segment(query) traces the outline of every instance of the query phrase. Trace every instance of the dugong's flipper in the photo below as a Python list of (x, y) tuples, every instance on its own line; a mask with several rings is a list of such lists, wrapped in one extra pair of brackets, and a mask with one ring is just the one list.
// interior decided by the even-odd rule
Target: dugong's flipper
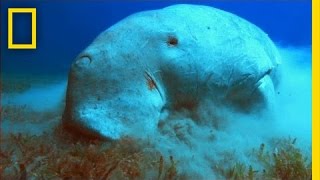
[(118, 139), (121, 135), (126, 134), (134, 128), (138, 129), (143, 126), (145, 131), (154, 129), (157, 123), (149, 120), (159, 119), (161, 108), (163, 107), (164, 101), (155, 86), (153, 81), (146, 72), (137, 69), (144, 69), (137, 64), (126, 64), (127, 62), (122, 63), (116, 59), (97, 59), (82, 55), (73, 65), (69, 76), (66, 107), (64, 117), (65, 125), (83, 132), (92, 136), (100, 136), (114, 139)]

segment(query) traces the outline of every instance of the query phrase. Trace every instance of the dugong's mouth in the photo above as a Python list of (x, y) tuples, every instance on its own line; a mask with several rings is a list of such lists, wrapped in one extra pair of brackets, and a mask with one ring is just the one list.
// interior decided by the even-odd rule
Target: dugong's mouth
[(272, 80), (270, 75), (271, 71), (271, 69), (270, 69), (256, 82), (254, 90), (252, 94), (253, 97), (259, 97), (260, 99), (259, 103), (260, 102), (264, 104), (266, 108), (270, 109), (271, 108), (274, 106), (272, 102), (270, 100), (274, 99), (275, 92), (274, 84)]
[(264, 78), (265, 80), (268, 76), (269, 78), (272, 71), (271, 67), (270, 69), (269, 69), (264, 73), (260, 76), (255, 84), (255, 87), (257, 88), (264, 82)]
[(264, 89), (268, 88), (268, 90), (271, 90), (271, 88), (273, 93), (274, 91), (274, 84), (271, 77), (272, 68), (269, 69), (262, 74), (258, 79), (254, 85), (254, 88), (252, 92), (253, 94), (257, 92), (255, 91), (259, 91), (263, 90), (264, 92)]
[(247, 75), (242, 79), (235, 83), (227, 92), (226, 98), (230, 101), (233, 106), (246, 112), (250, 112), (252, 110), (258, 110), (257, 106), (267, 107), (273, 106), (270, 99), (275, 99), (271, 96), (274, 96), (274, 85), (271, 76), (272, 69), (269, 69), (263, 73), (259, 76), (255, 78), (252, 74)]
[(271, 70), (268, 70), (267, 72), (263, 74), (259, 80), (255, 83), (254, 88), (251, 94), (250, 98), (251, 98), (256, 101), (252, 101), (255, 102), (255, 105), (263, 105), (264, 109), (268, 109), (268, 110), (272, 109), (274, 105), (272, 100), (274, 99), (274, 84), (270, 76)]

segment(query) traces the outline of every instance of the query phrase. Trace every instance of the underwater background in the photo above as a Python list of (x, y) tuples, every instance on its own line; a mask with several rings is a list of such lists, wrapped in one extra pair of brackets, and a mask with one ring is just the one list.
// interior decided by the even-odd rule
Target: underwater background
[[(158, 1), (137, 0), (131, 1), (86, 1), (82, 0), (62, 1), (37, 0), (33, 1), (4, 0), (0, 2), (1, 14), (1, 125), (0, 178), (5, 179), (62, 179), (66, 178), (89, 179), (279, 179), (311, 179), (311, 0), (275, 1), (248, 1), (172, 1), (168, 0)], [(239, 117), (222, 130), (212, 130), (207, 128), (190, 125), (194, 134), (188, 138), (188, 144), (166, 136), (156, 135), (147, 141), (142, 141), (128, 137), (114, 142), (82, 139), (82, 137), (75, 137), (65, 132), (60, 126), (64, 106), (67, 78), (71, 64), (80, 52), (85, 48), (103, 31), (129, 15), (140, 11), (157, 9), (175, 4), (195, 4), (211, 6), (232, 13), (245, 19), (262, 29), (274, 41), (283, 59), (283, 83), (279, 88), (278, 103), (277, 119), (273, 122), (261, 122), (258, 118), (248, 119)], [(11, 7), (37, 7), (37, 50), (16, 50), (8, 49), (7, 42), (7, 10)], [(31, 41), (31, 29), (30, 16), (14, 16), (14, 41), (18, 43), (26, 43)]]
[[(61, 1), (11, 1), (5, 0), (1, 2), (1, 21), (3, 25), (1, 27), (1, 71), (17, 73), (22, 72), (55, 73), (67, 73), (71, 63), (75, 58), (98, 34), (117, 22), (129, 15), (136, 12), (162, 8), (170, 5), (182, 3), (199, 4), (211, 6), (233, 13), (245, 19), (258, 26), (269, 35), (272, 40), (283, 45), (300, 46), (311, 46), (311, 0), (279, 1), (229, 1), (225, 2), (221, 1), (118, 1), (73, 1), (69, 2)], [(7, 7), (37, 7), (37, 50), (8, 50), (7, 45)], [(30, 41), (31, 27), (31, 23), (23, 23), (24, 18), (18, 17), (13, 23), (20, 24), (25, 28), (15, 28), (14, 36), (23, 41)]]

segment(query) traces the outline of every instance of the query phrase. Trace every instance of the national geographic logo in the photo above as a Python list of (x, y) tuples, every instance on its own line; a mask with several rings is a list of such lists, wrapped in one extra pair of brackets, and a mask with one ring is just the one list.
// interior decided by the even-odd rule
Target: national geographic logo
[[(36, 49), (36, 8), (8, 8), (8, 49)], [(14, 22), (13, 15), (15, 13), (31, 13), (31, 17), (32, 23), (31, 28), (32, 26), (31, 35), (32, 35), (31, 39), (31, 43), (27, 44), (17, 44), (13, 42), (13, 20)]]

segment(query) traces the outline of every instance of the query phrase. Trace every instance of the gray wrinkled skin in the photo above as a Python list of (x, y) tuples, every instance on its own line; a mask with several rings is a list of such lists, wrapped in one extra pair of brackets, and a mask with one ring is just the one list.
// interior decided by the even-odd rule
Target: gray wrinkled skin
[[(135, 130), (143, 131), (147, 134), (156, 131), (159, 121), (167, 118), (176, 111), (188, 111), (191, 117), (197, 117), (198, 107), (203, 107), (209, 102), (218, 106), (225, 106), (237, 112), (249, 115), (267, 109), (273, 109), (275, 89), (279, 76), (278, 66), (281, 61), (276, 47), (266, 34), (256, 26), (237, 16), (211, 7), (192, 5), (175, 5), (163, 9), (138, 13), (126, 18), (100, 34), (78, 57), (72, 65), (69, 76), (65, 110), (63, 120), (64, 125), (69, 128), (90, 135), (111, 139), (117, 139), (126, 135), (134, 135)], [(208, 111), (215, 107), (207, 105)]]

